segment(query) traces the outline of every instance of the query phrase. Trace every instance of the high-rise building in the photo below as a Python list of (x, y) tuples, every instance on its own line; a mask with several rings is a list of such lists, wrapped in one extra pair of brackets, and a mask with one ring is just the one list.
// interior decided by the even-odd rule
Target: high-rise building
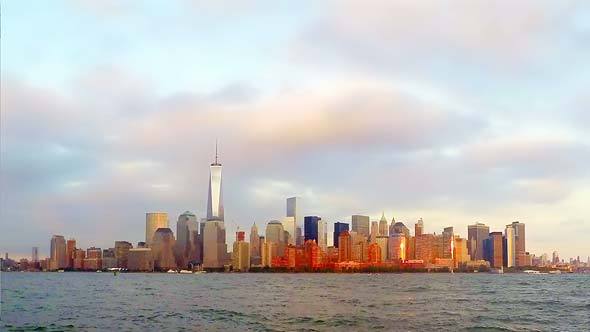
[(102, 258), (102, 268), (104, 269), (113, 268), (117, 267), (117, 263), (116, 254), (115, 248), (106, 248), (108, 249), (103, 249)]
[(467, 243), (469, 254), (472, 260), (483, 260), (484, 258), (483, 244), (485, 239), (487, 239), (489, 234), (489, 226), (482, 223), (476, 223), (476, 224), (468, 226), (468, 243)]
[(38, 247), (33, 247), (32, 250), (32, 257), (31, 261), (34, 263), (38, 263), (39, 262)]
[(417, 237), (423, 234), (424, 230), (424, 224), (422, 219), (421, 217), (415, 225), (415, 236)]
[(169, 228), (159, 228), (154, 234), (151, 248), (154, 261), (154, 267), (156, 270), (165, 271), (171, 269), (176, 269), (177, 266), (174, 254), (175, 240), (172, 230)]
[(255, 222), (251, 228), (250, 235), (250, 254), (251, 264), (259, 264), (260, 257), (261, 257), (259, 236), (257, 227)]
[(304, 218), (304, 240), (306, 241), (311, 240), (318, 241), (318, 223), (321, 218), (317, 216), (307, 216), (305, 217)]
[(128, 268), (128, 256), (129, 250), (133, 248), (132, 244), (130, 242), (124, 241), (115, 241), (115, 253), (116, 263), (117, 267), (122, 268)]
[(283, 218), (282, 222), (284, 231), (287, 233), (286, 243), (290, 245), (295, 245), (296, 241), (296, 228), (295, 217), (291, 216), (288, 216)]
[(432, 263), (435, 257), (436, 253), (435, 254), (436, 239), (435, 235), (431, 234), (424, 234), (415, 237), (415, 259), (424, 261), (424, 263)]
[(50, 245), (50, 265), (49, 269), (54, 270), (63, 269), (67, 267), (67, 263), (66, 244), (65, 238), (61, 235), (53, 235)]
[(133, 271), (150, 272), (154, 270), (154, 263), (152, 255), (151, 248), (143, 247), (145, 248), (133, 248), (129, 249), (128, 256), (128, 270)]
[[(339, 259), (338, 257), (339, 262), (344, 262), (351, 261), (352, 257), (352, 249), (351, 245), (352, 245), (350, 233), (349, 233), (348, 229), (344, 229), (340, 231), (338, 243), (339, 243), (338, 249)], [(347, 226), (347, 224), (343, 224)]]
[(295, 234), (296, 232), (296, 246), (302, 246), (304, 242), (304, 238), (301, 226), (297, 226), (296, 229)]
[(250, 266), (250, 248), (249, 243), (244, 241), (245, 236), (244, 232), (237, 232), (242, 234), (236, 237), (238, 239), (233, 243), (232, 260), (232, 268), (237, 271), (245, 272), (249, 270)]
[(441, 258), (450, 259), (454, 258), (453, 257), (454, 249), (453, 251), (454, 241), (454, 231), (453, 227), (446, 227), (443, 231), (441, 239), (442, 239), (442, 246), (441, 244), (442, 253)]
[(490, 262), (490, 266), (496, 268), (501, 268), (503, 265), (503, 241), (502, 232), (491, 232), (486, 240), (484, 240), (484, 259)]
[(370, 241), (371, 243), (375, 243), (376, 241), (376, 239), (379, 234), (379, 222), (377, 221), (371, 221), (370, 236)]
[(76, 240), (72, 238), (71, 238), (67, 240), (66, 245), (66, 251), (67, 267), (69, 268), (73, 268), (73, 262), (75, 254), (76, 246)]
[[(186, 211), (179, 216), (177, 221), (176, 244), (176, 250), (179, 257), (184, 261), (188, 261), (192, 250), (194, 245), (194, 233), (198, 231), (198, 223), (196, 215), (190, 212), (191, 211)], [(185, 265), (183, 261), (183, 267)]]
[(267, 267), (272, 267), (272, 262), (274, 257), (277, 257), (277, 244), (271, 241), (264, 241), (261, 247), (261, 252), (262, 260), (261, 258), (262, 266)]
[(216, 143), (215, 162), (210, 165), (209, 189), (208, 194), (207, 215), (207, 219), (210, 220), (224, 221), (224, 209), (223, 205), (222, 182), (222, 164), (218, 160), (217, 145)]
[(515, 261), (517, 267), (522, 267), (527, 266), (526, 255), (525, 231), (525, 224), (517, 221), (511, 224), (514, 229), (515, 233)]
[(516, 266), (516, 259), (515, 236), (515, 228), (511, 225), (506, 225), (504, 236), (504, 254), (503, 256), (504, 266), (508, 267), (512, 267)]
[(379, 222), (379, 236), (388, 236), (389, 234), (389, 229), (387, 220), (383, 211), (382, 216)]
[(363, 235), (369, 239), (370, 233), (369, 225), (370, 221), (369, 216), (357, 215), (352, 215), (352, 231)]
[(336, 222), (334, 225), (333, 241), (334, 247), (338, 248), (339, 246), (339, 237), (341, 233), (345, 231), (349, 231), (349, 224), (340, 222)]
[(83, 262), (84, 269), (94, 271), (102, 269), (102, 249), (100, 248), (95, 247), (91, 247), (86, 250), (86, 257)]
[(157, 229), (162, 228), (169, 228), (168, 221), (168, 217), (167, 213), (161, 212), (153, 212), (151, 213), (146, 213), (146, 242), (145, 240), (147, 246), (150, 246), (152, 242), (152, 239)]
[(453, 245), (454, 252), (453, 256), (455, 265), (455, 267), (459, 267), (459, 265), (464, 264), (470, 261), (470, 257), (468, 253), (467, 245), (467, 241), (465, 238), (461, 238), (457, 235), (456, 234), (454, 241), (454, 247)]
[(380, 235), (379, 237), (378, 235), (376, 242), (378, 245), (381, 251), (381, 257), (383, 261), (389, 260), (389, 249), (388, 251), (389, 236), (384, 235)]
[(406, 236), (402, 233), (391, 233), (389, 236), (389, 246), (388, 250), (389, 252), (390, 260), (395, 261), (402, 261), (402, 262), (406, 260), (406, 252), (407, 252), (406, 248), (407, 240)]
[(317, 244), (321, 251), (325, 253), (327, 250), (327, 222), (324, 220), (322, 220), (321, 217), (318, 221), (318, 239)]
[(389, 230), (390, 236), (392, 233), (403, 234), (406, 238), (406, 239), (410, 237), (410, 232), (408, 228), (401, 222), (395, 222), (395, 219), (393, 219)]
[(296, 237), (297, 228), (300, 228), (302, 224), (302, 216), (299, 211), (300, 209), (300, 199), (297, 197), (289, 197), (291, 198), (287, 198), (286, 205), (286, 216), (289, 217), (293, 217), (294, 219), (294, 233), (292, 233), (295, 243), (297, 240), (297, 235)]
[(218, 269), (224, 266), (227, 253), (226, 238), (224, 223), (223, 221), (210, 220), (205, 223), (203, 231), (203, 268), (209, 268)]
[(266, 229), (266, 242), (271, 242), (277, 245), (277, 256), (283, 256), (285, 247), (286, 247), (285, 242), (285, 236), (283, 227), (282, 223), (276, 220), (272, 220), (267, 223)]
[(73, 268), (76, 270), (84, 270), (84, 261), (86, 257), (86, 251), (82, 249), (76, 249), (75, 252), (74, 260), (74, 264)]
[(359, 262), (366, 262), (368, 259), (368, 241), (367, 237), (363, 234), (358, 233), (353, 231), (354, 232), (350, 232), (351, 242), (351, 247), (352, 253), (351, 260)]
[(382, 253), (380, 248), (375, 239), (375, 242), (370, 244), (368, 247), (368, 262), (373, 263), (381, 263), (383, 259), (382, 258)]

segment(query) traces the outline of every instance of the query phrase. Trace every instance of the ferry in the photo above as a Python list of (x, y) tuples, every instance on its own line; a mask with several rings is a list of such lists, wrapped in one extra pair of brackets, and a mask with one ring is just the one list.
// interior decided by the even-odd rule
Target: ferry
[(523, 272), (527, 274), (533, 274), (537, 275), (542, 273), (541, 272), (536, 270), (524, 270)]
[(560, 274), (563, 272), (560, 270), (553, 270), (549, 271), (549, 274)]
[(180, 272), (178, 273), (183, 274), (192, 274), (192, 271), (186, 270), (180, 270)]
[(178, 272), (176, 271), (171, 269), (167, 271), (167, 273), (171, 273), (175, 274)]

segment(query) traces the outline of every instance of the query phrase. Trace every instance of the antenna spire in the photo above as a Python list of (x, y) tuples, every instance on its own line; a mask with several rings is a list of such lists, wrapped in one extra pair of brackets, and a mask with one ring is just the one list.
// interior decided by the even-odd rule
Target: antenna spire
[(218, 164), (218, 141), (216, 138), (215, 153), (215, 164)]

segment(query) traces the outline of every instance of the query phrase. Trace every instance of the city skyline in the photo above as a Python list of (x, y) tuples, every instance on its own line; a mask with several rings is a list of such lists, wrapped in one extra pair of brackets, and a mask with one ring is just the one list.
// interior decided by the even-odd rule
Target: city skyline
[[(451, 13), (440, 3), (375, 2), (371, 7), (363, 3), (281, 4), (253, 1), (242, 5), (175, 2), (163, 7), (150, 2), (80, 1), (41, 3), (14, 1), (2, 4), (0, 148), (0, 252), (16, 257), (31, 257), (31, 246), (38, 246), (40, 257), (49, 253), (48, 237), (54, 234), (73, 235), (82, 247), (112, 247), (112, 240), (145, 241), (145, 212), (165, 211), (171, 224), (186, 210), (206, 219), (210, 166), (216, 139), (224, 166), (223, 215), (229, 249), (237, 229), (248, 230), (256, 220), (260, 231), (269, 220), (285, 221), (284, 198), (297, 196), (298, 217), (317, 215), (327, 222), (329, 236), (335, 221), (349, 222), (352, 214), (370, 216), (370, 222), (393, 217), (410, 227), (422, 217), (429, 233), (451, 225), (465, 238), (467, 226), (481, 221), (497, 232), (517, 220), (527, 225), (527, 251), (538, 254), (559, 251), (561, 257), (585, 257), (588, 250), (590, 181), (590, 145), (587, 88), (590, 84), (589, 5), (585, 2), (552, 3), (543, 1), (501, 2), (491, 7), (460, 1)], [(403, 19), (391, 20), (391, 13), (404, 13)]]

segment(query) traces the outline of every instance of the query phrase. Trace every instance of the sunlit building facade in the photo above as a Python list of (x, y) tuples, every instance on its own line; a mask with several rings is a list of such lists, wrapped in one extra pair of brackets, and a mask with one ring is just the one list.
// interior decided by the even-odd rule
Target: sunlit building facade
[(514, 227), (510, 224), (511, 225), (506, 225), (504, 236), (504, 267), (515, 267), (516, 265), (515, 231)]
[(397, 261), (401, 262), (406, 261), (407, 245), (407, 240), (406, 236), (402, 233), (391, 233), (389, 237), (389, 247), (388, 249), (391, 262), (392, 261)]
[(490, 227), (482, 223), (476, 223), (476, 224), (468, 226), (468, 248), (470, 257), (474, 260), (484, 260), (484, 241), (488, 238)]
[(370, 221), (369, 216), (357, 215), (352, 215), (352, 223), (351, 221), (352, 228), (352, 232), (356, 232), (356, 233), (364, 235), (368, 239), (370, 235), (370, 228), (369, 230)]
[(163, 212), (152, 212), (150, 213), (146, 213), (146, 233), (145, 242), (147, 246), (151, 245), (154, 235), (157, 229), (162, 228), (169, 228), (168, 218), (168, 214)]

